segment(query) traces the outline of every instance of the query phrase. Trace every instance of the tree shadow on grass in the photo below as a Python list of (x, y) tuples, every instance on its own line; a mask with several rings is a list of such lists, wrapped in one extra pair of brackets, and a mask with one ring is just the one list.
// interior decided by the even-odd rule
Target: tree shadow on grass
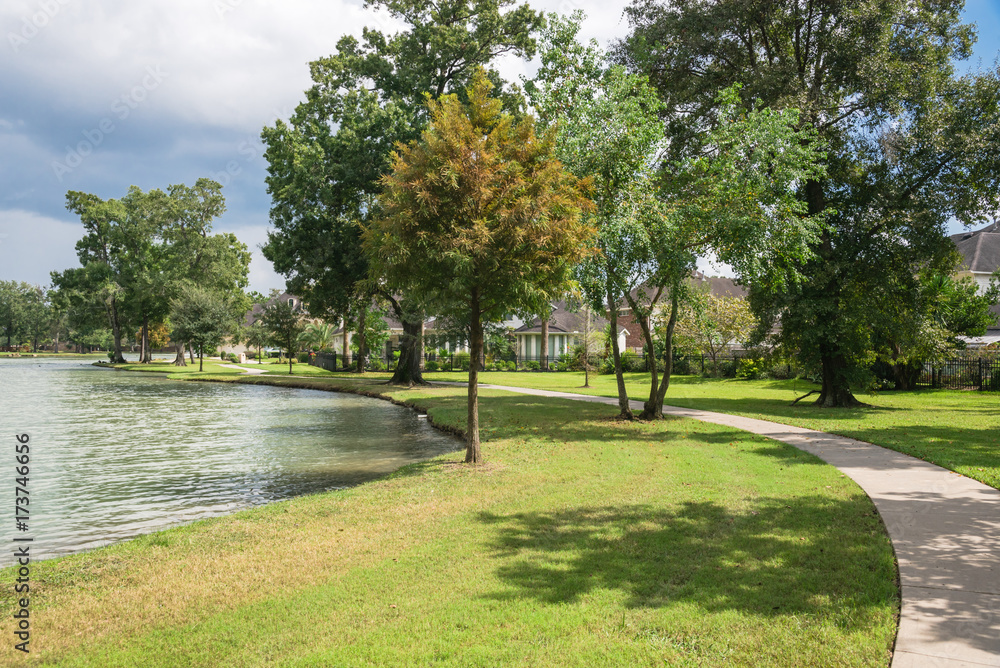
[(795, 497), (758, 499), (752, 510), (737, 514), (711, 501), (688, 501), (673, 509), (644, 505), (581, 507), (555, 512), (531, 512), (506, 515), (482, 512), (478, 520), (496, 530), (491, 546), (500, 562), (498, 573), (506, 588), (490, 596), (499, 600), (532, 599), (545, 604), (572, 603), (596, 590), (608, 589), (621, 591), (629, 608), (657, 608), (680, 602), (695, 603), (710, 612), (736, 610), (760, 615), (815, 614), (832, 616), (844, 626), (871, 622), (857, 608), (882, 608), (898, 603), (893, 554), (881, 524), (865, 497), (842, 500), (819, 496)]

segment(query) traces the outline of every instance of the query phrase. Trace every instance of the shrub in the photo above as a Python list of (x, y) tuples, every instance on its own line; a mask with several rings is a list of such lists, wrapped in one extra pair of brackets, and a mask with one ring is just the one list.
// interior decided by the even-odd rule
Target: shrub
[(536, 360), (531, 360), (524, 363), (524, 368), (529, 371), (539, 371), (541, 367), (540, 362)]
[(758, 358), (744, 358), (739, 360), (736, 372), (737, 377), (750, 380), (756, 379), (760, 377), (764, 369), (764, 361)]
[[(646, 370), (645, 360), (634, 352), (632, 351), (626, 351), (621, 354), (621, 365), (623, 372), (638, 372)], [(613, 359), (612, 361), (612, 372), (613, 370)]]
[(469, 353), (465, 352), (460, 352), (454, 354), (453, 361), (453, 370), (457, 370), (466, 372), (469, 371), (471, 357)]
[(424, 366), (424, 370), (430, 372), (434, 372), (439, 370), (439, 365), (437, 361), (431, 360), (425, 362)]
[(517, 365), (515, 361), (507, 361), (502, 363), (502, 370), (509, 372), (517, 370)]
[(298, 362), (307, 363), (309, 362), (309, 353), (307, 352), (300, 352), (297, 357), (298, 361)]

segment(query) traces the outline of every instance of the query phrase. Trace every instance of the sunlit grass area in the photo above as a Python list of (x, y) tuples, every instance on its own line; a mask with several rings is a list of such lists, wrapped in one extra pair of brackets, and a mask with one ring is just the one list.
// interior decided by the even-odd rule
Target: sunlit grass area
[[(858, 397), (870, 406), (850, 409), (832, 409), (813, 406), (810, 397), (792, 406), (793, 400), (819, 387), (805, 380), (766, 380), (708, 379), (695, 376), (672, 377), (665, 404), (736, 414), (834, 433), (873, 443), (923, 459), (1000, 489), (1000, 393), (948, 390), (922, 390), (914, 392), (884, 392)], [(613, 375), (591, 375), (591, 388), (583, 388), (583, 373), (486, 372), (480, 375), (481, 382), (616, 397), (617, 391)], [(649, 378), (646, 373), (625, 374), (631, 399), (644, 400), (649, 394)], [(425, 376), (433, 380), (463, 380), (460, 373), (434, 373)]]
[[(158, 533), (94, 552), (32, 564), (32, 662), (65, 666), (443, 665), (448, 666), (705, 666), (887, 666), (899, 604), (890, 542), (869, 498), (838, 471), (791, 447), (725, 427), (678, 419), (652, 423), (618, 423), (611, 407), (486, 390), (481, 393), (485, 466), (476, 469), (460, 464), (461, 454), (443, 456), (357, 488), (295, 499)], [(220, 380), (387, 393), (395, 401), (416, 405), (438, 425), (458, 430), (465, 422), (465, 391), (450, 387), (390, 389), (380, 379), (247, 377), (218, 374)], [(0, 661), (13, 661), (11, 642), (0, 645)], [(10, 583), (11, 568), (0, 573)]]

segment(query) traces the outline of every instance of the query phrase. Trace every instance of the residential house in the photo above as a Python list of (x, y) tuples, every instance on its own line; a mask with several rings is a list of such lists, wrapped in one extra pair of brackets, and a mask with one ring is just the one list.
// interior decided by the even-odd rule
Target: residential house
[[(716, 297), (729, 297), (746, 298), (747, 290), (742, 286), (736, 283), (732, 278), (715, 276), (708, 276), (699, 271), (695, 271), (690, 277), (689, 282), (695, 289), (704, 291)], [(639, 324), (635, 319), (628, 302), (624, 301), (619, 311), (618, 325), (620, 330), (620, 348), (621, 352), (630, 351), (639, 354), (643, 354), (645, 342)], [(634, 298), (641, 289), (649, 290), (649, 288), (640, 287), (632, 291)], [(657, 308), (661, 309), (670, 305), (661, 300)]]
[[(1000, 220), (993, 223), (976, 231), (965, 232), (950, 236), (963, 258), (955, 278), (972, 277), (982, 291), (989, 286), (991, 278), (1000, 266)], [(981, 337), (962, 337), (970, 346), (981, 346), (1000, 343), (1000, 324), (995, 324)], [(991, 309), (1000, 321), (1000, 304), (996, 304)]]
[[(565, 301), (557, 301), (552, 304), (553, 311), (549, 321), (548, 361), (554, 362), (563, 354), (570, 354), (574, 347), (582, 341), (587, 329), (586, 321), (587, 317), (584, 311), (574, 311), (569, 309)], [(541, 360), (542, 329), (542, 322), (539, 317), (514, 328), (515, 348), (518, 359), (524, 361)], [(591, 314), (590, 331), (603, 331), (609, 322), (601, 315)], [(624, 342), (625, 332), (622, 332), (620, 341)]]

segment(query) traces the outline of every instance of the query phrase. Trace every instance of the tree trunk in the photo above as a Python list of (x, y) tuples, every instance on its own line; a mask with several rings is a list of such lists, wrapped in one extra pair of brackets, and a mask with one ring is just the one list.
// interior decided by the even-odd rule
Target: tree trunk
[(203, 371), (203, 345), (199, 347), (199, 372)]
[(289, 370), (289, 375), (293, 375), (293, 366), (294, 344), (289, 340), (288, 350)]
[(176, 355), (173, 364), (175, 366), (183, 367), (187, 365), (185, 358), (185, 350), (186, 342), (178, 342), (176, 346)]
[(194, 355), (194, 346), (189, 341), (188, 346), (188, 350), (190, 361), (193, 364), (195, 360)]
[(651, 420), (662, 417), (662, 411), (656, 410), (656, 399), (659, 387), (654, 345), (651, 328), (651, 315), (664, 289), (660, 287), (649, 305), (649, 314), (642, 316), (638, 304), (630, 295), (626, 295), (626, 299), (632, 310), (636, 322), (640, 327), (645, 343), (647, 364), (649, 369), (651, 381), (649, 397), (644, 404), (643, 411), (640, 415), (640, 419)]
[(121, 336), (121, 326), (116, 301), (112, 296), (109, 306), (109, 312), (112, 328), (114, 349), (111, 361), (113, 364), (126, 363), (122, 353)]
[(152, 362), (151, 350), (150, 350), (149, 327), (148, 316), (143, 316), (143, 319), (141, 331), (141, 346), (142, 350), (140, 362), (146, 364)]
[(350, 363), (349, 344), (349, 332), (347, 328), (347, 321), (345, 317), (343, 320), (342, 345), (342, 366), (345, 370), (349, 368)]
[(429, 384), (422, 378), (421, 365), (422, 356), (421, 335), (423, 324), (422, 319), (418, 322), (401, 319), (403, 330), (403, 335), (400, 340), (400, 356), (395, 370), (389, 384), (410, 386)]
[(633, 415), (629, 405), (629, 400), (626, 387), (625, 386), (621, 364), (621, 358), (618, 340), (618, 306), (609, 289), (607, 297), (611, 329), (611, 337), (613, 360), (617, 383), (620, 417), (629, 420), (633, 419)]
[(675, 289), (671, 291), (671, 312), (666, 329), (665, 336), (664, 357), (664, 371), (656, 397), (655, 402), (655, 409), (657, 417), (662, 417), (664, 400), (666, 392), (669, 386), (672, 371), (673, 357), (673, 344), (672, 340), (677, 322), (679, 309), (679, 295), (675, 285)]
[(478, 376), (479, 364), (483, 349), (483, 336), (478, 289), (473, 289), (471, 306), (470, 331), (471, 356), (469, 369), (467, 431), (466, 438), (467, 442), (466, 463), (480, 464), (484, 461), (481, 454), (478, 415)]
[(59, 335), (58, 331), (57, 331), (54, 337), (53, 348), (53, 353), (58, 355), (59, 351)]
[(583, 363), (585, 374), (585, 383), (583, 387), (589, 388), (590, 347), (591, 341), (591, 311), (589, 305), (586, 308), (586, 320), (584, 334), (584, 339), (583, 354), (584, 358)]
[(356, 372), (360, 374), (364, 373), (367, 360), (366, 330), (367, 320), (367, 308), (363, 307), (360, 311), (359, 316), (358, 329), (357, 333), (358, 339), (358, 358), (356, 361)]
[(822, 387), (819, 399), (814, 404), (821, 407), (857, 407), (866, 405), (856, 399), (850, 389), (846, 374), (847, 365), (841, 354), (825, 354), (821, 356), (822, 372)]
[(548, 314), (543, 314), (541, 320), (541, 336), (540, 357), (541, 355), (540, 366), (541, 370), (545, 371), (549, 371), (549, 356), (548, 352), (549, 348), (549, 327)]

